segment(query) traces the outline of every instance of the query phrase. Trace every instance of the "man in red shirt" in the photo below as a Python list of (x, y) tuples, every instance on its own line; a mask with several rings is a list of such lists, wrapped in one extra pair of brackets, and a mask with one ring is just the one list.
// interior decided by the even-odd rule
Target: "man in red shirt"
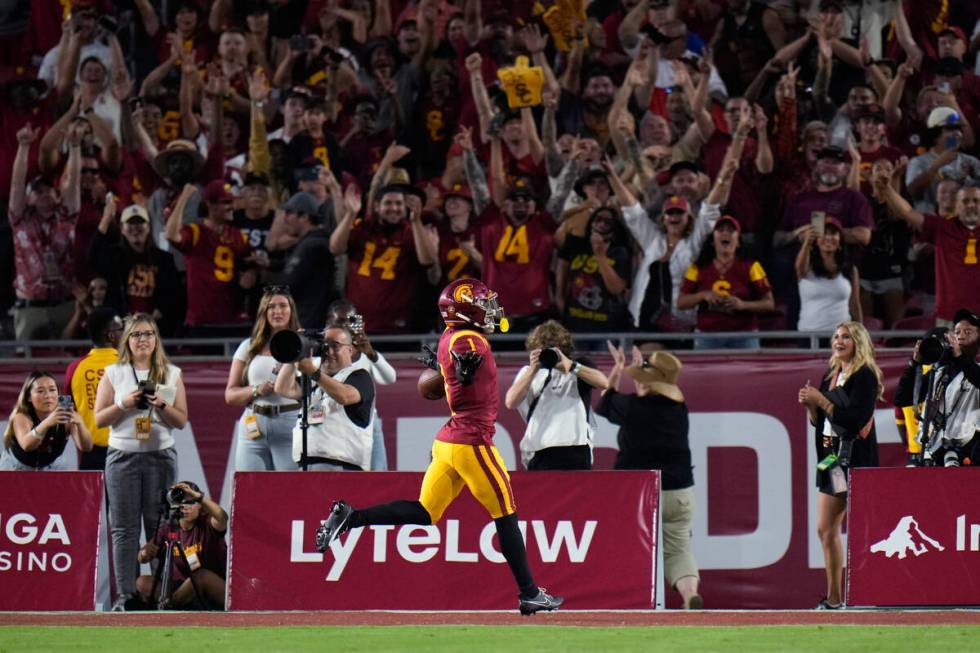
[(978, 258), (978, 241), (980, 230), (980, 187), (965, 185), (957, 192), (955, 216), (946, 218), (933, 214), (922, 214), (916, 210), (886, 181), (879, 184), (877, 188), (891, 210), (909, 224), (919, 235), (923, 241), (932, 243), (935, 247), (936, 307), (937, 326), (946, 326), (952, 328), (954, 315), (958, 309), (965, 308), (974, 313), (980, 312), (980, 262)]
[(497, 302), (497, 294), (479, 280), (463, 278), (451, 283), (443, 290), (439, 300), (440, 312), (447, 326), (440, 339), (436, 359), (430, 366), (442, 374), (451, 417), (436, 435), (431, 462), (424, 477), (418, 501), (396, 501), (356, 511), (343, 499), (334, 503), (329, 517), (317, 531), (316, 546), (323, 553), (339, 534), (349, 529), (371, 525), (432, 524), (437, 522), (465, 485), (494, 519), (501, 549), (519, 587), (519, 609), (525, 616), (544, 610), (558, 610), (564, 598), (549, 595), (534, 583), (518, 524), (514, 497), (505, 465), (493, 442), (499, 401), (496, 364), (486, 336), (498, 326), (507, 331), (506, 320)]
[(421, 221), (422, 192), (407, 184), (390, 184), (380, 189), (372, 217), (356, 220), (356, 211), (348, 210), (330, 236), (330, 251), (335, 256), (348, 254), (347, 285), (346, 297), (355, 298), (366, 323), (372, 325), (372, 330), (380, 334), (411, 333), (416, 319), (418, 291), (423, 270), (434, 265), (436, 256), (431, 250), (425, 229)]
[(527, 179), (518, 179), (507, 192), (506, 199), (496, 207), (490, 206), (484, 215), (478, 241), (480, 251), (484, 253), (481, 278), (490, 286), (502, 289), (502, 297), (513, 316), (512, 325), (515, 332), (526, 332), (548, 318), (552, 304), (550, 280), (551, 260), (554, 247), (554, 234), (557, 224), (547, 212), (536, 210), (536, 195)]
[(224, 180), (213, 180), (205, 188), (202, 199), (207, 208), (207, 215), (203, 221), (180, 226), (184, 207), (196, 190), (191, 183), (185, 186), (166, 222), (166, 239), (184, 254), (187, 270), (188, 303), (186, 321), (189, 328), (188, 333), (197, 336), (236, 335), (247, 329), (245, 308), (239, 285), (246, 289), (255, 283), (254, 270), (242, 271), (243, 262), (251, 251), (242, 232), (231, 226), (233, 196)]

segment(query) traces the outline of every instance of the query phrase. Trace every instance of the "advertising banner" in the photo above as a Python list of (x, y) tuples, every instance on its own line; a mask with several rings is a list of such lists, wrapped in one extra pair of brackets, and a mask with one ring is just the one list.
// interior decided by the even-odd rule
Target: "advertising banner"
[[(335, 499), (344, 498), (357, 508), (398, 499), (417, 499), (422, 477), (420, 473), (297, 472), (293, 473), (240, 472), (235, 475), (231, 531), (228, 607), (235, 610), (322, 610), (391, 609), (447, 610), (517, 608), (517, 588), (499, 547), (494, 522), (465, 488), (436, 526), (377, 526), (353, 529), (332, 544), (324, 555), (314, 550), (314, 533)], [(577, 609), (649, 609), (655, 604), (656, 568), (655, 542), (659, 491), (659, 472), (513, 473), (511, 479), (531, 569), (537, 584), (565, 597), (567, 607)]]
[(0, 611), (79, 611), (95, 609), (96, 580), (100, 518), (103, 494), (103, 475), (99, 472), (20, 472), (2, 471), (0, 475), (0, 572)]
[[(742, 354), (716, 355), (677, 352), (684, 365), (679, 381), (690, 410), (690, 441), (695, 482), (695, 510), (692, 543), (701, 574), (701, 594), (709, 608), (762, 609), (813, 608), (825, 593), (822, 550), (816, 532), (815, 454), (811, 427), (796, 395), (807, 380), (816, 386), (827, 365), (828, 353), (772, 355)], [(179, 360), (188, 394), (189, 426), (176, 434), (180, 477), (195, 481), (230, 510), (240, 407), (227, 406), (223, 398), (230, 360)], [(421, 368), (411, 355), (389, 357), (399, 376), (394, 384), (377, 387), (377, 408), (382, 421), (389, 470), (421, 472), (427, 467), (432, 439), (449, 414), (445, 401), (420, 400), (416, 385)], [(494, 440), (509, 470), (521, 470), (519, 448), (525, 425), (518, 413), (503, 406), (503, 396), (528, 356), (515, 352), (497, 356), (501, 401)], [(894, 352), (877, 356), (886, 380), (885, 400), (878, 405), (876, 424), (882, 466), (904, 466), (906, 458), (890, 404), (894, 389), (909, 354)], [(594, 470), (611, 470), (617, 453), (617, 427), (600, 417), (594, 441)], [(0, 406), (13, 406), (24, 377), (38, 363), (0, 362)], [(607, 373), (612, 365), (608, 355), (594, 354), (595, 366)], [(680, 603), (677, 592), (666, 591), (666, 606), (677, 607)], [(632, 393), (632, 381), (624, 378), (619, 390)]]
[(966, 468), (895, 468), (854, 471), (851, 482), (849, 519), (847, 604), (857, 606), (931, 606), (980, 604), (980, 488), (978, 470)]

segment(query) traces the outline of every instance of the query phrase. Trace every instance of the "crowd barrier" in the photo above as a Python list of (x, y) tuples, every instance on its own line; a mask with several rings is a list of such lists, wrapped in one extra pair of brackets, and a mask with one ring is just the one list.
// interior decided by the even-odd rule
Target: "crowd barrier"
[[(805, 413), (797, 402), (797, 391), (807, 380), (816, 385), (826, 365), (826, 354), (767, 356), (747, 354), (709, 356), (681, 353), (684, 366), (680, 381), (691, 411), (690, 437), (695, 477), (696, 514), (693, 529), (693, 549), (701, 569), (703, 596), (710, 607), (752, 609), (808, 608), (814, 606), (824, 592), (823, 557), (816, 531), (815, 453)], [(229, 510), (231, 503), (236, 421), (242, 410), (226, 406), (223, 400), (228, 361), (181, 361), (188, 392), (190, 424), (176, 436), (181, 477), (197, 482)], [(421, 401), (415, 388), (420, 368), (414, 360), (394, 360), (400, 378), (394, 385), (378, 388), (378, 410), (382, 417), (390, 468), (402, 471), (423, 471), (427, 464), (433, 435), (447, 416), (445, 401)], [(903, 466), (906, 460), (889, 401), (908, 354), (897, 353), (878, 356), (886, 377), (886, 401), (880, 404), (876, 417), (883, 466)], [(509, 469), (520, 469), (518, 444), (524, 431), (520, 415), (501, 406), (495, 441)], [(34, 365), (23, 362), (0, 363), (0, 410), (9, 411), (25, 376)], [(596, 470), (611, 470), (617, 450), (615, 426), (600, 418), (594, 448)], [(501, 398), (524, 361), (500, 358)], [(611, 366), (608, 356), (597, 355), (595, 364), (606, 371)], [(318, 510), (323, 510), (330, 497), (326, 491), (317, 493)], [(675, 592), (666, 593), (667, 608), (679, 605)], [(536, 509), (530, 497), (521, 498), (521, 508)], [(583, 499), (587, 503), (603, 501), (601, 493)], [(277, 498), (284, 504), (296, 498), (289, 493)], [(631, 382), (625, 378), (621, 389), (631, 392)]]
[(851, 483), (847, 569), (847, 603), (856, 606), (925, 606), (980, 605), (980, 514), (977, 509), (980, 499), (977, 470), (969, 468), (938, 468), (916, 469), (895, 468), (854, 470)]
[[(464, 490), (436, 526), (378, 526), (354, 529), (333, 543), (325, 555), (313, 548), (313, 532), (326, 515), (333, 498), (344, 497), (356, 506), (417, 497), (422, 478), (420, 473), (388, 472), (381, 481), (371, 473), (240, 472), (235, 475), (227, 607), (232, 610), (389, 609), (438, 610), (517, 608), (517, 593), (511, 573), (499, 549), (494, 523), (483, 507)], [(656, 530), (660, 475), (656, 472), (533, 473), (519, 472), (510, 475), (521, 527), (536, 582), (561, 595), (576, 609), (649, 609), (655, 605), (656, 567)]]

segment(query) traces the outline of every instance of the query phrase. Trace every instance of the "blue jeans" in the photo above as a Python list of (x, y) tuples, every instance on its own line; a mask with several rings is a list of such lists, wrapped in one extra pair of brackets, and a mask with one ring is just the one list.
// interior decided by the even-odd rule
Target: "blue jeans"
[(292, 431), (297, 422), (299, 411), (292, 411), (275, 416), (256, 415), (262, 436), (254, 440), (246, 437), (243, 421), (245, 415), (252, 414), (248, 409), (237, 424), (237, 433), (235, 459), (235, 471), (264, 471), (281, 470), (295, 471), (299, 468), (292, 455)]
[(380, 415), (379, 417), (375, 411), (374, 420), (374, 426), (372, 444), (372, 450), (370, 466), (370, 471), (387, 471), (388, 468), (387, 463), (386, 450)]
[(137, 556), (139, 548), (141, 519), (147, 542), (155, 536), (164, 491), (175, 483), (177, 468), (177, 453), (173, 447), (158, 451), (128, 453), (109, 446), (106, 463), (105, 478), (112, 545), (112, 558), (117, 594), (134, 594), (136, 590), (135, 582), (138, 573)]
[(37, 468), (25, 465), (18, 460), (9, 449), (4, 448), (0, 457), (0, 471), (65, 471), (75, 469), (69, 463), (70, 459), (69, 456), (74, 456), (76, 451), (73, 441), (70, 441), (61, 455), (50, 464), (43, 467)]

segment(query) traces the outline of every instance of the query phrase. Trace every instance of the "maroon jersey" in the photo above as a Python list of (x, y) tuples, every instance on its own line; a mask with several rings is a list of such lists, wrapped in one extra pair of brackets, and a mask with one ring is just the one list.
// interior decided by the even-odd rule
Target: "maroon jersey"
[[(225, 540), (225, 532), (216, 531), (212, 526), (210, 518), (202, 509), (202, 513), (188, 530), (178, 527), (176, 532), (189, 562), (193, 565), (195, 560), (202, 568), (212, 571), (223, 579), (226, 575), (227, 546)], [(190, 576), (191, 569), (186, 566), (176, 545), (172, 550), (173, 560), (171, 578), (178, 583)], [(159, 528), (154, 541), (162, 549), (168, 533), (168, 525), (164, 525)]]
[[(759, 262), (746, 259), (736, 258), (728, 270), (721, 274), (713, 262), (700, 267), (692, 264), (687, 270), (680, 290), (681, 294), (689, 294), (710, 288), (721, 295), (738, 297), (739, 299), (751, 301), (761, 299), (772, 290), (766, 274)], [(758, 330), (757, 315), (747, 311), (730, 313), (714, 310), (703, 304), (698, 308), (697, 321), (697, 330), (706, 332), (749, 331)]]
[[(485, 336), (477, 331), (468, 329), (455, 330), (447, 328), (440, 338), (437, 355), (440, 369), (445, 382), (447, 400), (451, 413), (450, 419), (438, 432), (435, 439), (458, 444), (492, 444), (499, 401), (496, 364), (489, 344)], [(463, 386), (457, 378), (455, 364), (451, 352), (461, 355), (472, 350), (483, 357), (471, 384)]]
[(189, 224), (181, 227), (181, 244), (176, 248), (184, 254), (187, 272), (188, 302), (186, 321), (188, 325), (229, 324), (241, 323), (247, 319), (241, 294), (237, 282), (243, 258), (249, 254), (249, 248), (241, 230), (223, 224), (218, 231), (203, 224)]
[(950, 321), (958, 309), (966, 308), (974, 312), (980, 311), (980, 265), (978, 265), (978, 240), (980, 229), (969, 229), (956, 217), (946, 218), (931, 214), (926, 214), (921, 233), (921, 240), (935, 244), (936, 306), (936, 313), (939, 318)]
[(378, 220), (359, 220), (353, 227), (349, 238), (348, 253), (347, 296), (356, 301), (368, 329), (373, 333), (407, 333), (412, 329), (421, 269), (417, 257), (410, 221), (404, 220), (398, 225), (382, 225)]
[(551, 263), (556, 225), (553, 219), (545, 213), (538, 213), (522, 225), (513, 225), (505, 215), (491, 207), (481, 228), (478, 241), (483, 260), (481, 279), (491, 288), (497, 289), (499, 296), (498, 301), (508, 315), (521, 316), (542, 312), (551, 307), (549, 284)]
[(480, 278), (480, 270), (466, 251), (459, 245), (463, 241), (468, 240), (476, 235), (476, 229), (472, 225), (461, 233), (453, 232), (445, 223), (440, 223), (437, 228), (439, 235), (439, 261), (443, 274), (442, 283), (447, 284), (459, 278)]

